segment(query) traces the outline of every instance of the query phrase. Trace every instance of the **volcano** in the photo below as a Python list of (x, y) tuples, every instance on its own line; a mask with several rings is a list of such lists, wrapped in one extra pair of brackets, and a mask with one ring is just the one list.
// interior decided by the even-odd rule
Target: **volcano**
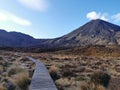
[(75, 30), (68, 34), (58, 38), (50, 40), (44, 43), (47, 44), (57, 46), (71, 47), (72, 46), (88, 45), (119, 45), (120, 43), (120, 26), (115, 25), (111, 23), (98, 19), (94, 20), (93, 20), (89, 22)]

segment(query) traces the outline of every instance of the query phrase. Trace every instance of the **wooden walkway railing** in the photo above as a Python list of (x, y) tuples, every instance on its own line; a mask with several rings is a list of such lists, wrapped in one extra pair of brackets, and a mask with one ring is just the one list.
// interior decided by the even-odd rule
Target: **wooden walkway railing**
[(29, 89), (30, 90), (57, 90), (56, 86), (55, 85), (55, 84), (50, 76), (46, 67), (44, 64), (32, 58), (27, 56), (28, 59), (31, 60), (36, 64), (35, 69), (31, 82)]

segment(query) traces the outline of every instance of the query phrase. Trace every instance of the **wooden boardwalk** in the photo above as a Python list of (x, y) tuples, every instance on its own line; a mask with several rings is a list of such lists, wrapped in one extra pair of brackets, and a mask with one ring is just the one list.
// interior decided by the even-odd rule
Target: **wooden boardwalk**
[(32, 58), (27, 56), (28, 59), (33, 61), (36, 65), (35, 69), (31, 82), (29, 89), (30, 90), (57, 90), (56, 86), (55, 85), (55, 84), (50, 76), (46, 67), (44, 64)]

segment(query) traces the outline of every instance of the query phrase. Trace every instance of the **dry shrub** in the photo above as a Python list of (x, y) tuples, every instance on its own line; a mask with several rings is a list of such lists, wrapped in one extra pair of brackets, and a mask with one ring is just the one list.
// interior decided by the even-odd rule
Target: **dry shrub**
[(75, 79), (75, 81), (85, 81), (86, 80), (85, 76), (76, 76)]
[(100, 85), (96, 85), (93, 83), (88, 83), (84, 81), (83, 80), (80, 84), (80, 90), (106, 90), (106, 88), (104, 86)]
[(75, 74), (71, 69), (67, 68), (65, 69), (64, 69), (62, 73), (63, 73), (63, 77), (75, 77)]
[(81, 82), (80, 86), (80, 90), (89, 90), (89, 87), (87, 83), (85, 82)]
[(1, 83), (2, 82), (8, 82), (9, 78), (10, 77), (5, 76), (7, 77), (2, 77)]
[(4, 87), (8, 90), (15, 90), (16, 88), (16, 86), (14, 82), (11, 81), (13, 80), (9, 80), (7, 81), (2, 83)]
[(21, 73), (17, 75), (15, 79), (16, 79), (15, 82), (18, 88), (22, 90), (28, 90), (28, 87), (30, 83), (30, 81), (28, 73)]
[(57, 82), (55, 82), (58, 87), (67, 87), (71, 85), (70, 81), (66, 78), (62, 78), (57, 80), (55, 81)]
[(4, 86), (0, 86), (0, 90), (7, 90)]
[(49, 71), (50, 75), (55, 82), (57, 79), (60, 79), (60, 74), (59, 76), (58, 71), (57, 66), (56, 68), (54, 64), (53, 66), (50, 67)]
[(106, 90), (105, 87), (101, 86), (103, 85), (98, 85), (96, 88), (96, 90)]
[(14, 75), (15, 74), (20, 73), (24, 71), (25, 70), (17, 66), (11, 66), (8, 70), (8, 76)]
[(52, 65), (49, 70), (49, 72), (56, 71), (54, 72), (58, 72), (58, 68), (54, 65)]
[(94, 84), (99, 85), (99, 84), (105, 86), (103, 87), (107, 87), (109, 83), (111, 77), (109, 77), (111, 76), (106, 73), (102, 71), (96, 71), (98, 72), (94, 72), (91, 76), (91, 82), (94, 82)]

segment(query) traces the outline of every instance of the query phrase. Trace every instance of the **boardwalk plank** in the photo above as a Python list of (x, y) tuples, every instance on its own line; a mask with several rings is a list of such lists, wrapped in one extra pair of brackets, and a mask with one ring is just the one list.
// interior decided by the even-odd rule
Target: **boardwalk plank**
[(51, 77), (50, 76), (46, 67), (44, 64), (30, 57), (26, 57), (29, 59), (33, 61), (36, 65), (35, 69), (31, 82), (29, 89), (32, 90), (57, 90), (57, 89)]

